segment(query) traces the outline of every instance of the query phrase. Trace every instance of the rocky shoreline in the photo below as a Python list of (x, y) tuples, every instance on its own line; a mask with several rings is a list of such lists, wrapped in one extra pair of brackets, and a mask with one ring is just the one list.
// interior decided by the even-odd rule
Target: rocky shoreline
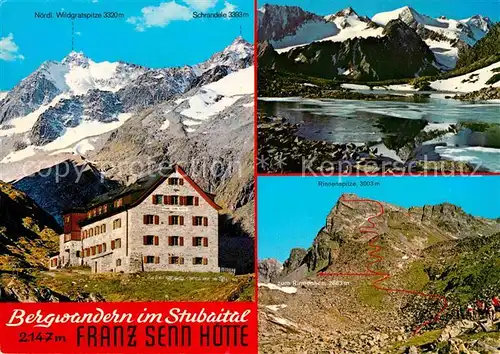
[(500, 87), (484, 87), (484, 88), (469, 93), (456, 95), (451, 98), (458, 100), (465, 101), (479, 101), (496, 100), (500, 100)]
[(295, 135), (300, 125), (288, 123), (285, 118), (267, 117), (260, 117), (258, 127), (258, 144), (259, 148), (257, 161), (259, 172), (270, 173), (297, 172), (318, 172), (331, 173), (352, 171), (377, 172), (385, 168), (385, 171), (401, 170), (403, 166), (395, 160), (377, 155), (377, 149), (365, 145), (345, 144), (334, 144), (323, 141), (311, 141)]
[[(436, 153), (432, 154), (432, 159), (422, 157), (420, 146), (416, 146), (413, 150), (421, 152), (416, 155), (409, 151), (405, 154), (404, 163), (391, 158), (381, 155), (376, 147), (372, 147), (366, 144), (356, 144), (352, 143), (342, 144), (331, 143), (324, 141), (308, 140), (296, 134), (301, 124), (292, 124), (284, 118), (274, 117), (269, 117), (259, 114), (258, 121), (258, 158), (257, 162), (259, 173), (354, 173), (358, 172), (371, 173), (394, 173), (431, 171), (442, 172), (470, 172), (474, 170), (473, 166), (467, 163), (443, 160)], [(432, 150), (436, 146), (431, 146)]]

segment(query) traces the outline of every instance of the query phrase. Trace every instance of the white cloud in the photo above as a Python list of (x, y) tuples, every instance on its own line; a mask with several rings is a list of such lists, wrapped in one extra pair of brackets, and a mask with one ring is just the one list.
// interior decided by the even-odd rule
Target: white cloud
[(16, 59), (24, 60), (24, 56), (18, 53), (19, 49), (17, 45), (14, 41), (14, 37), (12, 33), (11, 33), (6, 37), (4, 37), (0, 38), (0, 60), (11, 61), (18, 60)]
[(81, 36), (81, 32), (76, 32), (74, 33), (78, 36)]
[(142, 15), (138, 17), (131, 17), (127, 19), (127, 22), (135, 25), (138, 31), (143, 31), (147, 28), (154, 27), (166, 27), (171, 21), (181, 20), (188, 21), (193, 18), (191, 9), (185, 6), (177, 4), (175, 1), (161, 3), (159, 6), (152, 6), (144, 7), (141, 11)]
[[(220, 11), (223, 13), (227, 13), (232, 12), (237, 10), (237, 6), (228, 2), (229, 1), (225, 1), (223, 10)], [(231, 19), (231, 17), (226, 17), (226, 19)]]
[(190, 6), (193, 9), (199, 11), (205, 11), (212, 8), (216, 5), (219, 0), (183, 0), (183, 2)]

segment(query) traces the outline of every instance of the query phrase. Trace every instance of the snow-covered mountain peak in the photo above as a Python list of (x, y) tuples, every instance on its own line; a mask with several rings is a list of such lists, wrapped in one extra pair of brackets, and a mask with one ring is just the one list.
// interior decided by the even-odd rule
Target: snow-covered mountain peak
[(238, 36), (232, 43), (221, 51), (214, 54), (211, 58), (204, 62), (193, 67), (198, 76), (209, 70), (222, 66), (226, 66), (233, 72), (251, 65), (253, 61), (253, 45), (240, 36)]
[(223, 53), (227, 54), (229, 53), (233, 53), (237, 55), (241, 58), (247, 57), (251, 55), (253, 51), (253, 46), (241, 36), (238, 36), (231, 44), (223, 50)]
[(71, 51), (60, 63), (71, 66), (75, 66), (88, 67), (89, 63), (89, 58), (85, 56), (83, 52), (81, 52)]
[(338, 16), (344, 16), (344, 17), (348, 16), (352, 16), (359, 17), (355, 10), (351, 7), (350, 6), (346, 8), (337, 12), (335, 15)]
[(491, 28), (493, 24), (493, 22), (487, 17), (485, 17), (479, 14), (478, 14), (466, 19), (460, 21), (460, 22), (468, 25), (473, 26), (483, 31), (484, 32), (488, 32)]

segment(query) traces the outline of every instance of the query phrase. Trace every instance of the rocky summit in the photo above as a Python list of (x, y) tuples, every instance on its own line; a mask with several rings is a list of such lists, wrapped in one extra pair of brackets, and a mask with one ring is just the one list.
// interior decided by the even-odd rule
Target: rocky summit
[(500, 239), (500, 219), (486, 219), (468, 214), (458, 207), (447, 203), (406, 209), (383, 201), (370, 200), (354, 194), (343, 194), (331, 210), (309, 249), (292, 249), (281, 273), (268, 277), (270, 266), (276, 262), (270, 258), (262, 261), (259, 294), (260, 352), (265, 353), (404, 353), (441, 353), (446, 349), (448, 353), (494, 353), (500, 344), (499, 330), (500, 312), (494, 320), (482, 314), (475, 319), (467, 318), (466, 306), (478, 299), (490, 299), (498, 294), (500, 283), (498, 263)]

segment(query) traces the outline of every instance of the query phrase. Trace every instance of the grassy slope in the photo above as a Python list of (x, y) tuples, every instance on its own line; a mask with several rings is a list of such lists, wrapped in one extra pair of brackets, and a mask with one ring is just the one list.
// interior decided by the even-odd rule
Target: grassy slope
[(46, 272), (31, 273), (35, 277), (34, 284), (38, 287), (46, 287), (72, 298), (83, 292), (88, 292), (98, 293), (103, 296), (106, 301), (114, 302), (123, 301), (226, 301), (230, 300), (251, 301), (253, 297), (253, 278), (249, 276), (233, 276), (228, 274), (208, 273), (158, 272), (131, 274), (110, 273), (102, 274), (92, 274), (86, 269), (77, 269)]
[(58, 242), (58, 226), (54, 219), (23, 193), (17, 190), (7, 183), (0, 181), (0, 271), (9, 271), (13, 269), (24, 268), (45, 268), (48, 263), (49, 255), (58, 250), (59, 246)]

